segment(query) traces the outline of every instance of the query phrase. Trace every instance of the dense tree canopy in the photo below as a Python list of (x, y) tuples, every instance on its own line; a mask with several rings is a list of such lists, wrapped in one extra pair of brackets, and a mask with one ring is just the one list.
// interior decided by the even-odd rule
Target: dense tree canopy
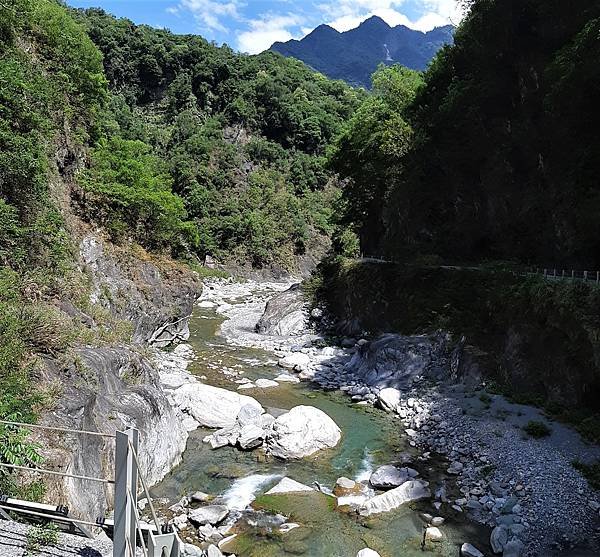
[[(600, 268), (599, 191), (597, 183), (599, 142), (597, 131), (600, 123), (594, 100), (600, 93), (599, 71), (597, 66), (600, 5), (590, 0), (579, 2), (576, 10), (566, 2), (533, 0), (519, 1), (474, 0), (467, 3), (471, 10), (455, 34), (455, 45), (443, 49), (425, 74), (425, 83), (410, 106), (396, 111), (414, 130), (410, 149), (395, 162), (391, 158), (372, 167), (373, 184), (382, 179), (387, 200), (384, 210), (370, 210), (364, 237), (381, 251), (411, 257), (419, 253), (434, 254), (453, 261), (477, 261), (483, 259), (507, 259), (534, 264), (553, 264)], [(353, 197), (349, 214), (364, 207), (363, 191)], [(404, 139), (394, 140), (401, 153), (405, 147)], [(364, 178), (358, 170), (354, 176), (357, 187)], [(354, 136), (362, 145), (368, 143), (368, 137)]]
[[(255, 56), (238, 55), (227, 47), (219, 48), (197, 36), (182, 36), (116, 19), (99, 9), (74, 12), (104, 55), (104, 64), (112, 95), (110, 116), (117, 129), (111, 131), (125, 139), (146, 142), (154, 155), (164, 161), (173, 193), (181, 198), (187, 216), (179, 215), (178, 220), (189, 219), (184, 228), (187, 233), (195, 226), (194, 242), (180, 237), (170, 245), (181, 254), (181, 245), (188, 246), (199, 255), (209, 254), (225, 259), (249, 260), (256, 266), (278, 263), (288, 267), (314, 243), (321, 244), (332, 228), (331, 212), (337, 193), (329, 171), (325, 169), (324, 154), (345, 119), (349, 118), (364, 94), (312, 72), (300, 62), (270, 52)], [(87, 173), (87, 184), (100, 183), (106, 177)], [(103, 221), (122, 222), (120, 215), (105, 215)], [(134, 238), (148, 246), (150, 239), (136, 234)], [(123, 195), (123, 188), (117, 188), (116, 197)]]

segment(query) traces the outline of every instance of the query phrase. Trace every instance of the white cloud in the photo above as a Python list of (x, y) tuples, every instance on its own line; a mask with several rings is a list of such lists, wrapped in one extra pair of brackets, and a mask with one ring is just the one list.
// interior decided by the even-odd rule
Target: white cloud
[(271, 14), (264, 14), (258, 19), (248, 21), (249, 29), (239, 34), (237, 38), (238, 44), (238, 49), (242, 52), (253, 54), (261, 52), (267, 49), (276, 41), (287, 41), (293, 38), (300, 38), (302, 34), (295, 35), (292, 30), (305, 22), (304, 17), (296, 14), (279, 15)]
[(214, 31), (226, 32), (228, 30), (222, 22), (222, 18), (226, 18), (241, 19), (238, 10), (240, 6), (239, 0), (228, 0), (224, 1), (216, 0), (181, 0), (177, 8), (191, 11), (202, 28)]
[(425, 31), (450, 23), (458, 24), (463, 16), (459, 3), (455, 0), (422, 0), (423, 14), (416, 20), (410, 19), (400, 10), (407, 0), (339, 0), (320, 4), (319, 8), (328, 22), (328, 24), (339, 31), (346, 31), (356, 27), (367, 18), (375, 15), (380, 17), (391, 26), (404, 25), (413, 29)]

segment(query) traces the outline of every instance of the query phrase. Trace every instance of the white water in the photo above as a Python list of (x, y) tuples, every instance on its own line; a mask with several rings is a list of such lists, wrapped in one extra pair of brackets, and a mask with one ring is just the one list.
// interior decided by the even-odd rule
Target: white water
[(280, 478), (280, 475), (272, 474), (267, 475), (263, 474), (256, 474), (237, 479), (227, 491), (222, 495), (225, 505), (231, 510), (235, 510), (242, 511), (254, 501), (257, 492), (266, 484)]
[(363, 458), (361, 462), (361, 466), (356, 475), (355, 481), (359, 482), (368, 481), (373, 471), (373, 459), (368, 447), (364, 447)]
[(383, 45), (386, 51), (386, 56), (385, 60), (388, 61), (393, 61), (393, 59), (390, 54), (387, 44), (385, 44)]

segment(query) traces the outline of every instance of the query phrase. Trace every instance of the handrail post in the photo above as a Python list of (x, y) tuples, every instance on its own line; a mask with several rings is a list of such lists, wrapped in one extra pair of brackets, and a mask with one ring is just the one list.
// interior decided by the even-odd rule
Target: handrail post
[(138, 477), (134, 459), (130, 448), (130, 444), (136, 451), (139, 443), (139, 434), (138, 430), (131, 428), (124, 432), (116, 431), (115, 470), (115, 499), (114, 522), (113, 557), (122, 557), (127, 555), (128, 546), (135, 548), (137, 535), (135, 514), (137, 506), (137, 481)]

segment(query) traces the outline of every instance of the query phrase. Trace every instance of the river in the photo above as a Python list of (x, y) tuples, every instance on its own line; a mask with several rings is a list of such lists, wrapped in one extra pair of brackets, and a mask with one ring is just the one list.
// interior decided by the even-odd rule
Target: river
[[(243, 390), (273, 413), (299, 405), (314, 405), (330, 416), (342, 430), (342, 438), (337, 447), (297, 461), (283, 461), (265, 457), (262, 449), (246, 452), (230, 447), (213, 450), (201, 440), (211, 431), (201, 428), (191, 433), (182, 461), (152, 492), (153, 496), (175, 502), (185, 495), (198, 490), (217, 496), (217, 502), (225, 502), (237, 519), (231, 531), (238, 534), (224, 549), (240, 556), (279, 556), (296, 555), (342, 557), (354, 557), (359, 550), (368, 546), (386, 557), (407, 557), (423, 555), (421, 544), (424, 522), (419, 513), (439, 514), (428, 500), (406, 505), (395, 511), (367, 518), (333, 509), (333, 498), (319, 493), (288, 494), (267, 500), (270, 513), (252, 511), (249, 506), (255, 498), (265, 507), (261, 495), (285, 476), (310, 486), (318, 485), (332, 488), (340, 476), (365, 481), (376, 466), (397, 463), (399, 454), (410, 455), (415, 467), (434, 489), (441, 480), (442, 463), (420, 459), (397, 422), (386, 413), (371, 406), (357, 405), (341, 392), (326, 392), (305, 382), (280, 384), (274, 388)], [(237, 388), (238, 373), (249, 379), (274, 378), (283, 371), (277, 365), (276, 348), (297, 342), (297, 338), (261, 338), (253, 332), (253, 327), (262, 312), (266, 299), (287, 286), (283, 284), (235, 283), (214, 286), (204, 294), (190, 321), (190, 343), (196, 355), (188, 370), (207, 383), (232, 390)], [(427, 543), (424, 553), (455, 557), (461, 544), (466, 541), (485, 548), (490, 531), (458, 515), (448, 519), (442, 527), (444, 541)], [(276, 510), (302, 526), (281, 534), (271, 517)]]

